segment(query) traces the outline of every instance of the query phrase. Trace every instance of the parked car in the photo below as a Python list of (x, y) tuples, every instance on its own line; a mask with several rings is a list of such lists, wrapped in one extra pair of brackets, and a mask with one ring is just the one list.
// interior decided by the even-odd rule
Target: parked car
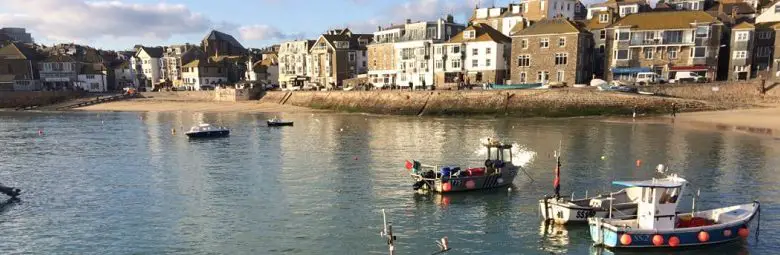
[(635, 82), (636, 85), (643, 86), (651, 84), (661, 84), (666, 83), (666, 80), (661, 77), (661, 76), (654, 72), (641, 72), (637, 74), (637, 76)]
[(670, 79), (669, 83), (703, 83), (708, 81), (705, 77), (700, 75), (695, 72), (686, 71), (676, 72), (674, 79)]

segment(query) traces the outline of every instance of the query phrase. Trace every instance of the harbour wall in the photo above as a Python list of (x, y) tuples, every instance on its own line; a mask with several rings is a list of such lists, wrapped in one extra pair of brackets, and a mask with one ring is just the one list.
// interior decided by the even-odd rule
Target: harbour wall
[(653, 92), (657, 94), (672, 97), (699, 100), (704, 100), (718, 104), (724, 107), (730, 107), (748, 104), (765, 103), (775, 103), (780, 102), (780, 82), (766, 81), (764, 85), (764, 93), (761, 92), (760, 80), (751, 80), (749, 81), (725, 82), (716, 82), (701, 84), (683, 84), (679, 85), (673, 84), (669, 84), (655, 85), (642, 88), (643, 91)]
[(0, 108), (11, 108), (35, 106), (49, 105), (76, 98), (77, 98), (86, 94), (84, 92), (64, 91), (5, 91), (0, 93)]
[(568, 88), (568, 89), (485, 91), (451, 91), (447, 90), (437, 91), (331, 91), (325, 92), (311, 91), (281, 92), (277, 91), (269, 92), (262, 98), (260, 102), (278, 103), (320, 109), (326, 109), (339, 111), (407, 115), (500, 115), (526, 117), (559, 117), (605, 115), (620, 115), (631, 114), (635, 106), (639, 113), (657, 114), (671, 112), (673, 102), (677, 104), (678, 109), (685, 111), (719, 110), (718, 104), (712, 104), (707, 101), (611, 92), (598, 91), (593, 88)]

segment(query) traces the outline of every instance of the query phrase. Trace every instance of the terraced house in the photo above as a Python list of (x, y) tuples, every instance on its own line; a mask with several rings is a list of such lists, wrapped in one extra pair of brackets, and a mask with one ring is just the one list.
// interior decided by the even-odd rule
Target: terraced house
[(607, 28), (607, 62), (605, 75), (607, 80), (620, 79), (632, 80), (639, 72), (655, 72), (668, 79), (673, 79), (676, 73), (681, 71), (694, 72), (710, 80), (715, 80), (718, 70), (718, 58), (723, 28), (723, 23), (705, 12), (701, 11), (673, 11), (669, 12), (651, 12), (631, 14), (617, 21)]
[(279, 66), (279, 85), (283, 90), (296, 89), (300, 89), (310, 81), (310, 61), (309, 51), (316, 41), (312, 40), (298, 40), (285, 42), (280, 45), (278, 56)]
[(434, 61), (435, 83), (440, 88), (451, 88), (456, 87), (460, 84), (503, 84), (508, 78), (508, 60), (511, 48), (511, 39), (489, 25), (482, 23), (478, 23), (470, 26), (445, 43), (435, 44), (433, 57)]
[(357, 77), (358, 74), (364, 74), (368, 71), (366, 51), (366, 47), (371, 41), (374, 35), (368, 34), (354, 34), (348, 29), (329, 30), (326, 34), (321, 35), (312, 47), (309, 53), (311, 60), (311, 82), (315, 84), (319, 87), (330, 89), (341, 87), (343, 80)]
[(432, 46), (436, 43), (444, 42), (465, 28), (463, 25), (455, 23), (453, 16), (449, 15), (446, 19), (439, 19), (435, 21), (427, 21), (413, 23), (409, 19), (405, 25), (404, 33), (394, 45), (396, 67), (397, 85), (408, 88), (422, 88), (434, 85), (434, 74), (432, 52)]
[(592, 35), (581, 25), (565, 18), (557, 18), (539, 21), (528, 28), (517, 32), (512, 36), (511, 79), (512, 84), (540, 83), (545, 84), (552, 82), (569, 85), (588, 83), (592, 76)]

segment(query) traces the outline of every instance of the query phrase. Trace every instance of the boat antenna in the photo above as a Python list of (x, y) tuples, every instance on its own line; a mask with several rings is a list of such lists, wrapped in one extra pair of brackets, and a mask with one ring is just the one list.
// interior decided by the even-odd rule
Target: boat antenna
[(383, 231), (379, 232), (381, 237), (386, 237), (387, 239), (387, 243), (390, 255), (395, 255), (394, 250), (395, 252), (394, 245), (394, 241), (396, 240), (396, 236), (393, 235), (391, 222), (389, 225), (386, 219), (385, 209), (382, 209), (383, 223)]
[(554, 153), (556, 160), (556, 167), (554, 171), (555, 176), (554, 179), (553, 183), (555, 194), (556, 199), (560, 198), (560, 175), (561, 165), (560, 160), (562, 143), (563, 142), (559, 141), (559, 149), (556, 151)]

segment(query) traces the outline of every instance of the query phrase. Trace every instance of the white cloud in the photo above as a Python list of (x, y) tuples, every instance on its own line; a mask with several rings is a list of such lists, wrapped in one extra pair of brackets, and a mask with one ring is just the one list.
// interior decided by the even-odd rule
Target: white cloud
[(251, 25), (249, 26), (243, 26), (238, 28), (241, 39), (246, 40), (255, 40), (259, 41), (284, 39), (291, 38), (297, 35), (282, 33), (278, 28), (267, 25)]
[(444, 17), (449, 14), (457, 17), (468, 18), (479, 0), (410, 0), (408, 1), (399, 3), (390, 7), (386, 10), (384, 9), (377, 17), (367, 21), (354, 22), (350, 24), (351, 30), (367, 33), (376, 31), (377, 26), (387, 26), (391, 23), (398, 24), (403, 22), (407, 19), (411, 19), (413, 22), (420, 21), (429, 21)]
[(42, 36), (55, 41), (85, 41), (106, 36), (111, 37), (143, 37), (157, 39), (167, 39), (174, 35), (198, 33), (203, 33), (216, 24), (201, 14), (192, 12), (186, 5), (161, 3), (157, 4), (133, 4), (116, 1), (106, 1), (94, 2), (79, 0), (3, 0), (3, 5), (7, 11), (3, 14), (0, 10), (0, 24), (7, 26), (14, 26), (25, 27), (36, 32), (37, 36)]

